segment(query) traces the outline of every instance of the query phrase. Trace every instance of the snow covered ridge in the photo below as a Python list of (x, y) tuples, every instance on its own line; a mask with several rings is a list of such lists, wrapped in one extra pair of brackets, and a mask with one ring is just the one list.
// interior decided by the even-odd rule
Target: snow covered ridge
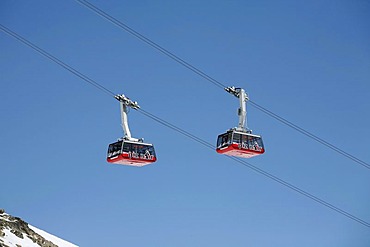
[(61, 239), (30, 225), (26, 222), (19, 218), (6, 214), (4, 210), (0, 208), (0, 247), (64, 247), (78, 247), (78, 246)]

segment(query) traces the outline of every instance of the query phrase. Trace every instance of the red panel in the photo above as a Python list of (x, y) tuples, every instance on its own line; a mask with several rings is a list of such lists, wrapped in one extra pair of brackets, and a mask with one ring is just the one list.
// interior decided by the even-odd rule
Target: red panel
[(149, 157), (133, 157), (128, 153), (123, 153), (119, 155), (111, 158), (107, 158), (107, 162), (115, 164), (127, 165), (136, 166), (142, 166), (150, 164), (155, 162), (156, 161), (156, 157), (155, 156)]
[(262, 148), (257, 150), (258, 149), (255, 150), (243, 148), (237, 144), (235, 143), (232, 144), (223, 148), (217, 148), (216, 150), (218, 153), (227, 155), (231, 156), (235, 156), (245, 158), (250, 158), (259, 155), (263, 154), (266, 151)]

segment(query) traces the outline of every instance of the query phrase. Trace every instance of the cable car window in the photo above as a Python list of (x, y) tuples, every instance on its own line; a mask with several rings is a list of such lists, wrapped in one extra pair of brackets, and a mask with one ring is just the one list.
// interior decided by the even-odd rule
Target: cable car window
[(228, 133), (226, 133), (222, 135), (219, 135), (217, 142), (217, 147), (220, 147), (225, 146), (229, 144), (230, 137), (228, 136), (232, 136)]
[(127, 153), (129, 153), (131, 149), (131, 145), (133, 144), (125, 142), (123, 145), (122, 150), (122, 152)]
[(241, 137), (241, 134), (235, 133), (233, 133), (233, 143), (241, 143), (241, 139), (240, 141)]
[(150, 155), (154, 155), (155, 157), (155, 153), (154, 148), (153, 146), (145, 146), (144, 150), (146, 150), (142, 153), (149, 153)]
[(132, 144), (131, 153), (132, 157), (137, 158), (143, 159), (147, 159), (151, 160), (155, 158), (155, 154), (154, 147), (151, 145), (136, 144)]
[(242, 138), (241, 143), (241, 147), (244, 149), (249, 149), (249, 136), (247, 135), (242, 135), (241, 138)]
[(108, 152), (108, 157), (111, 157), (121, 153), (122, 141), (120, 141), (109, 145)]
[(255, 142), (257, 143), (257, 147), (256, 145), (257, 150), (260, 150), (264, 148), (262, 140), (262, 138), (256, 138)]
[(249, 143), (249, 149), (253, 150), (260, 151), (263, 149), (263, 145), (262, 140), (260, 137), (251, 137), (251, 139)]
[(224, 136), (219, 135), (217, 139), (217, 147), (220, 147), (222, 143), (222, 137)]
[(132, 152), (139, 153), (139, 154), (143, 154), (148, 150), (149, 152), (150, 148), (149, 148), (150, 146), (139, 144), (132, 144)]
[(255, 149), (253, 147), (253, 141), (254, 137), (250, 136), (247, 136), (247, 140), (248, 138), (247, 143), (247, 148), (251, 150)]
[(134, 153), (138, 153), (139, 154), (141, 149), (139, 145), (137, 144), (132, 144), (131, 151)]

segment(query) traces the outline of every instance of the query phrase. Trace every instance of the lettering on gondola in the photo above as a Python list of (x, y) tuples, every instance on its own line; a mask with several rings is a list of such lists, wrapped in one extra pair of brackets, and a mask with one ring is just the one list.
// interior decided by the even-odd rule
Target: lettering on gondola
[(154, 155), (151, 155), (149, 151), (148, 150), (143, 154), (139, 154), (139, 153), (134, 151), (130, 152), (129, 153), (129, 158), (132, 159), (150, 160), (154, 160)]
[(239, 143), (238, 146), (239, 149), (245, 149), (257, 151), (261, 151), (263, 149), (258, 145), (257, 141), (255, 144), (250, 144), (243, 142), (241, 143)]

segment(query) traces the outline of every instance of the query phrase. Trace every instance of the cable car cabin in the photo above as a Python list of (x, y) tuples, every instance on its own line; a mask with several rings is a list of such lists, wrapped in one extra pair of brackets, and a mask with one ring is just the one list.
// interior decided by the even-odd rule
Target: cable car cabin
[(156, 157), (154, 148), (152, 144), (145, 143), (125, 140), (120, 140), (116, 142), (111, 144), (110, 144), (108, 149), (107, 160), (109, 163), (125, 165), (136, 166), (142, 166), (150, 164), (156, 161)]
[(265, 151), (262, 140), (261, 136), (255, 135), (250, 133), (233, 130), (230, 130), (225, 133), (218, 136), (217, 142), (217, 146), (216, 150), (218, 153), (227, 155), (231, 156), (235, 156), (245, 158), (250, 158), (259, 155), (263, 154)]

